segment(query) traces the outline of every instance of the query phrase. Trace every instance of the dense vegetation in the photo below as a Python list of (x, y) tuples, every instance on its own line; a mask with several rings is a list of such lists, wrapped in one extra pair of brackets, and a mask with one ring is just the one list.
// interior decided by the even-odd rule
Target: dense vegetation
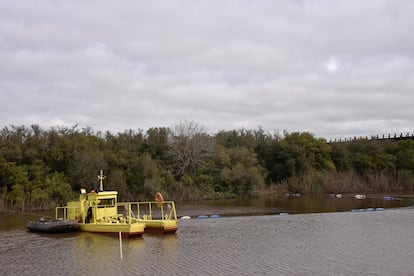
[(96, 183), (99, 170), (103, 169), (106, 175), (105, 190), (117, 189), (122, 200), (143, 200), (152, 198), (155, 192), (161, 191), (167, 199), (187, 200), (246, 196), (262, 192), (336, 193), (402, 190), (414, 190), (414, 140), (361, 140), (344, 143), (329, 143), (306, 132), (275, 134), (265, 132), (261, 129), (221, 131), (211, 136), (197, 122), (182, 122), (170, 128), (152, 128), (146, 131), (130, 130), (118, 134), (95, 132), (90, 128), (57, 127), (46, 130), (37, 125), (4, 127), (0, 133), (0, 208), (30, 209), (35, 208), (50, 208), (77, 197), (80, 188), (90, 188), (92, 183)]

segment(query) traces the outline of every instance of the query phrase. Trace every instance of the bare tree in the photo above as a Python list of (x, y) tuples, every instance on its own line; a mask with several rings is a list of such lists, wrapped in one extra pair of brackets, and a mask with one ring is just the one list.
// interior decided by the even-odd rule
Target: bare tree
[(197, 170), (197, 169), (206, 165), (213, 152), (213, 140), (207, 133), (205, 127), (194, 121), (182, 121), (170, 128), (169, 137), (169, 153), (172, 162), (171, 167), (176, 177), (179, 177), (187, 173), (191, 173)]

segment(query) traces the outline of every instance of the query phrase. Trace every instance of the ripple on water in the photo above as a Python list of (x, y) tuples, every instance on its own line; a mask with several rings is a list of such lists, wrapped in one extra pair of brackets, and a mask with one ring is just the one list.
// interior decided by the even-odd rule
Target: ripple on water
[(358, 213), (330, 213), (276, 216), (226, 217), (218, 219), (199, 220), (195, 219), (181, 221), (176, 235), (152, 235), (144, 234), (141, 239), (123, 240), (123, 260), (120, 259), (119, 242), (117, 238), (85, 233), (57, 236), (35, 234), (22, 231), (0, 232), (0, 275), (158, 275), (335, 275), (409, 275), (414, 271), (412, 230), (414, 226), (414, 209), (397, 209), (380, 212)]

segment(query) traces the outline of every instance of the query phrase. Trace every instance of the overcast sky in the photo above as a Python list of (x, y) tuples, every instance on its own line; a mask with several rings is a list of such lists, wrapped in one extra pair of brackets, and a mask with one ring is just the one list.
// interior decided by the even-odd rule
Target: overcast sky
[(0, 5), (0, 126), (38, 124), (45, 129), (54, 126), (88, 126), (97, 131), (123, 132), (128, 129), (147, 129), (151, 127), (170, 127), (181, 121), (195, 121), (214, 133), (220, 130), (256, 129), (260, 127), (269, 132), (308, 131), (319, 137), (332, 138), (400, 132), (414, 132), (414, 1), (384, 0), (334, 0), (235, 0), (139, 1), (1, 0)]

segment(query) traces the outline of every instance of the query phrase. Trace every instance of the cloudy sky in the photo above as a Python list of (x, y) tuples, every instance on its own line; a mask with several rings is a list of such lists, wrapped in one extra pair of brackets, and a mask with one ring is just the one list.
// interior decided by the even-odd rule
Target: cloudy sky
[(8, 0), (1, 0), (0, 5), (0, 127), (37, 124), (46, 129), (52, 126), (88, 126), (97, 131), (123, 132), (128, 129), (147, 129), (151, 127), (169, 127), (181, 121), (196, 121), (211, 131), (262, 128), (268, 132), (308, 131), (319, 137), (332, 138), (400, 132), (414, 132), (414, 1), (396, 0), (278, 0), (186, 0), (144, 1)]

